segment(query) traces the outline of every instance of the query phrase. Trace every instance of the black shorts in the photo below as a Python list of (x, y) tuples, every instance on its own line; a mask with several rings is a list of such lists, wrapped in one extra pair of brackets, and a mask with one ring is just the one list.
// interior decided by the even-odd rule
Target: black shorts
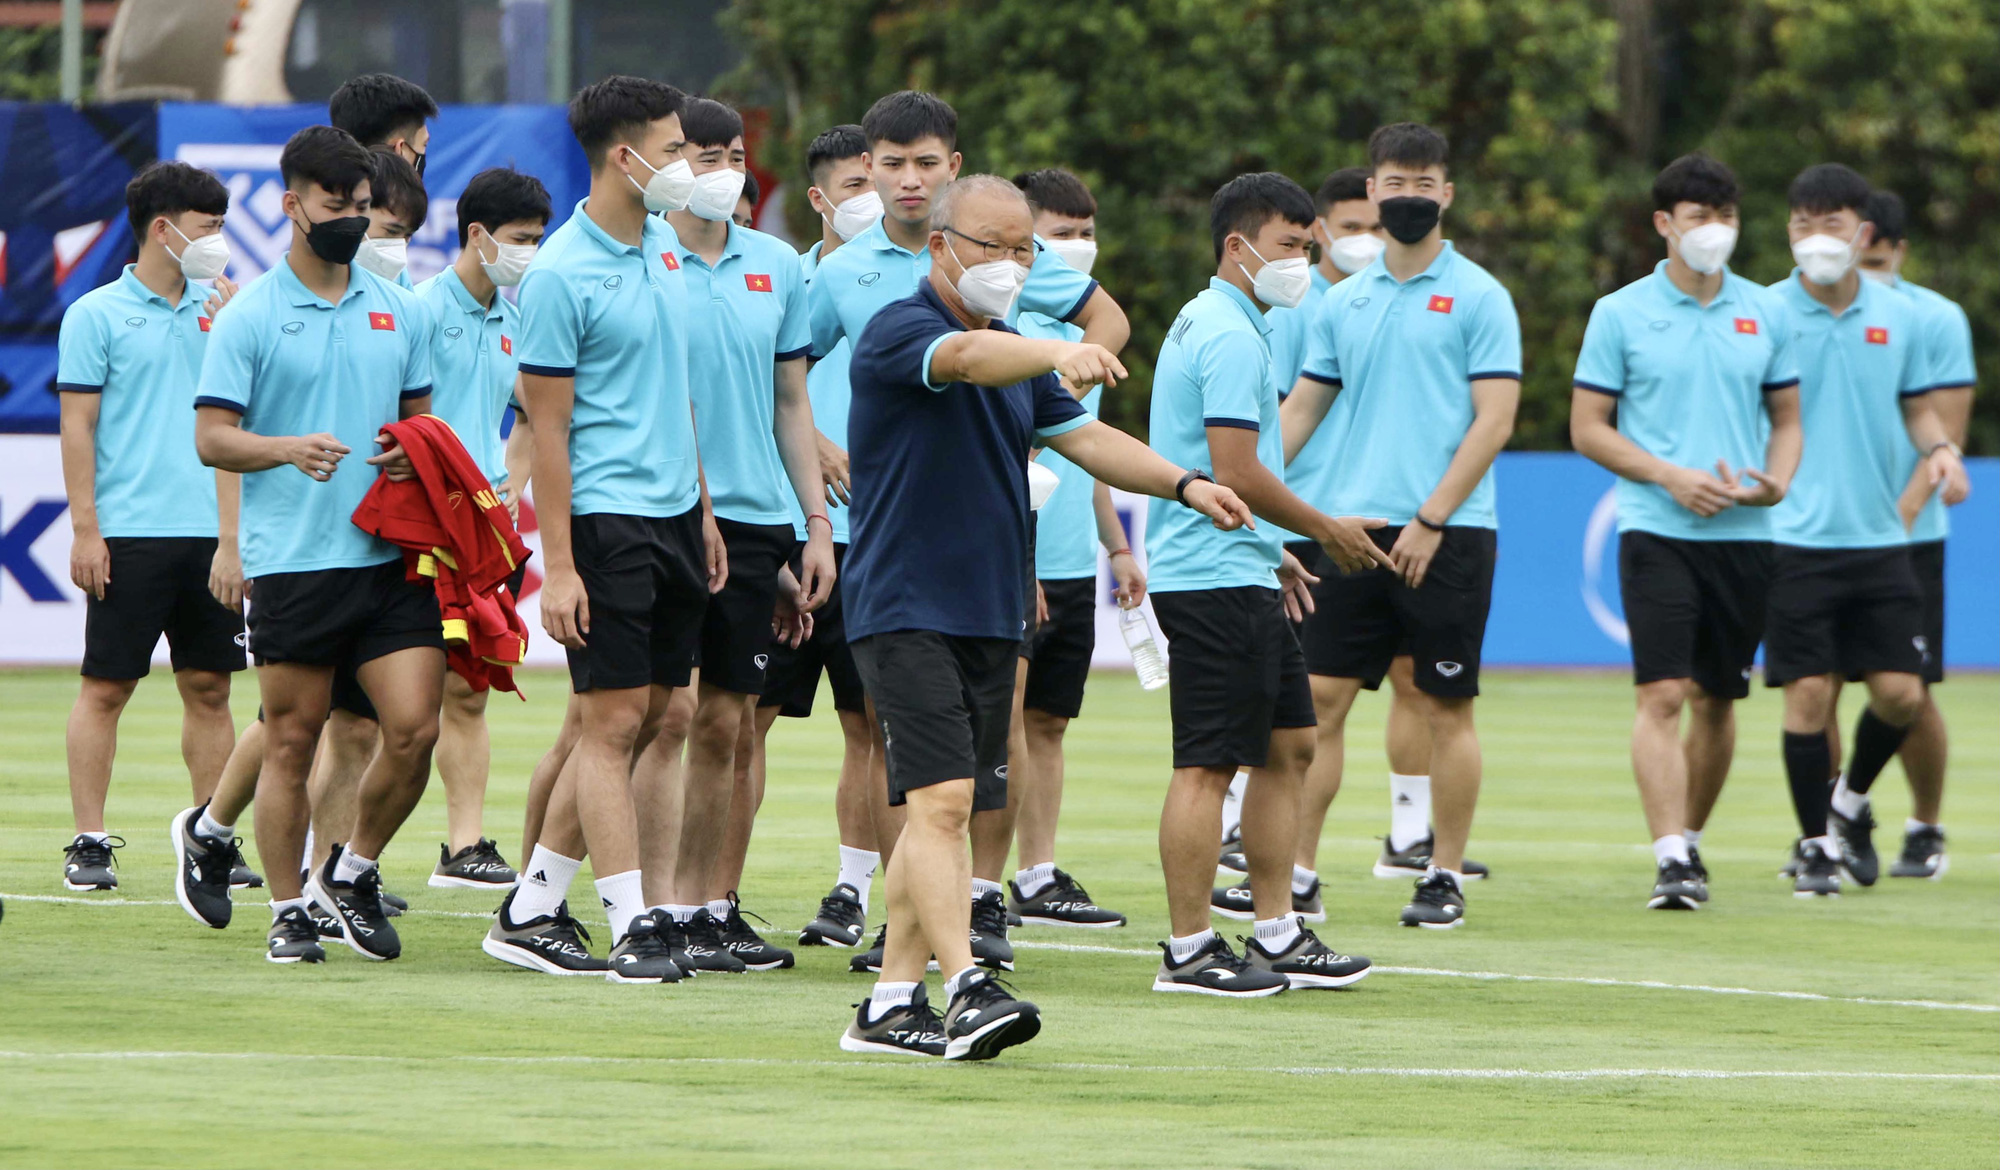
[(854, 657), (875, 708), (885, 746), (890, 805), (903, 805), (910, 790), (968, 777), (974, 780), (974, 812), (1007, 807), (1007, 750), (1018, 649), (1015, 640), (954, 636), (926, 630), (905, 630), (868, 636), (852, 643)]
[(650, 685), (686, 687), (699, 660), (704, 615), (709, 599), (701, 509), (698, 505), (677, 516), (660, 518), (613, 514), (578, 514), (571, 519), (572, 556), (589, 603), (590, 629), (584, 648), (566, 650), (574, 691), (580, 693), (596, 689), (629, 689)]
[(242, 618), (217, 601), (207, 588), (218, 541), (214, 538), (182, 537), (106, 537), (111, 572), (103, 600), (86, 596), (86, 626), (81, 675), (114, 680), (143, 679), (150, 671), (152, 653), (163, 633), (169, 640), (172, 670), (239, 671), (246, 668)]
[(1266, 764), (1273, 729), (1315, 726), (1316, 720), (1304, 658), (1277, 589), (1250, 586), (1151, 593), (1154, 611), (1167, 642), (1175, 767), (1256, 768)]
[(337, 706), (353, 711), (359, 682), (352, 683), (352, 694), (341, 696), (341, 677), (367, 662), (408, 648), (431, 647), (443, 651), (442, 622), (434, 588), (429, 582), (408, 582), (404, 562), (400, 559), (373, 566), (261, 575), (252, 584), (248, 623), (250, 652), (258, 666), (287, 663), (335, 668)]
[[(1315, 675), (1359, 679), (1366, 689), (1376, 690), (1394, 658), (1405, 653), (1414, 658), (1414, 681), (1419, 690), (1440, 698), (1476, 698), (1484, 634), (1490, 608), (1497, 544), (1494, 529), (1466, 526), (1447, 527), (1421, 587), (1410, 589), (1392, 569), (1376, 568), (1346, 575), (1323, 563), (1314, 592), (1316, 608), (1305, 624), (1304, 646), (1308, 668)], [(1370, 533), (1379, 548), (1390, 550), (1403, 529), (1387, 526)]]
[(702, 623), (700, 658), (703, 682), (737, 694), (761, 695), (765, 688), (773, 643), (772, 622), (778, 591), (778, 575), (793, 550), (795, 539), (791, 524), (757, 525), (717, 518), (727, 554), (729, 574), (722, 591), (710, 596)]
[(1743, 699), (1749, 692), (1757, 646), (1762, 639), (1771, 573), (1771, 544), (1763, 541), (1715, 541), (1676, 539), (1641, 531), (1628, 531), (1620, 534), (1619, 569), (1622, 603), (1630, 637), (1635, 684), (1689, 678), (1712, 697)]
[(1945, 677), (1945, 541), (1920, 542), (1909, 547), (1912, 566), (1923, 595), (1923, 632), (1927, 657), (1922, 676), (1927, 683), (1939, 684)]
[(1049, 609), (1049, 620), (1041, 625), (1030, 640), (1034, 644), (1022, 700), (1024, 707), (1064, 718), (1075, 718), (1080, 711), (1096, 642), (1096, 577), (1040, 581)]
[(1777, 544), (1774, 548), (1766, 634), (1766, 682), (1771, 686), (1820, 675), (1856, 677), (1875, 672), (1925, 673), (1930, 654), (1924, 628), (1924, 597), (1907, 546), (1865, 549), (1817, 549)]
[[(813, 634), (797, 649), (774, 642), (759, 706), (777, 707), (783, 717), (804, 718), (811, 716), (823, 669), (830, 684), (836, 711), (857, 712), (865, 711), (865, 692), (846, 637), (841, 584), (837, 578), (845, 560), (846, 544), (833, 545), (837, 581), (826, 602), (813, 614)], [(796, 554), (792, 564), (799, 569)]]

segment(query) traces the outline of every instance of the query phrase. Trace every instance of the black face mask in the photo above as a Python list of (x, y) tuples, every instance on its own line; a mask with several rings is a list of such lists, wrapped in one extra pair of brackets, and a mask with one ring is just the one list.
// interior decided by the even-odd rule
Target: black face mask
[(330, 264), (347, 265), (351, 263), (368, 231), (370, 221), (366, 215), (352, 215), (316, 222), (306, 219), (306, 238), (308, 246), (319, 259)]
[(427, 162), (427, 152), (417, 154), (413, 165), (416, 172), (420, 178), (424, 176)]
[(1437, 200), (1422, 196), (1399, 196), (1381, 200), (1377, 207), (1382, 225), (1391, 237), (1406, 245), (1412, 245), (1423, 239), (1437, 226), (1441, 213), (1441, 205)]

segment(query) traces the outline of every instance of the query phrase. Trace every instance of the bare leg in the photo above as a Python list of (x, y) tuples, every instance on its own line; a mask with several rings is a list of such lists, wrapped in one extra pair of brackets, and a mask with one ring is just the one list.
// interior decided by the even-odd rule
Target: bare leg
[(649, 687), (647, 706), (628, 764), (632, 805), (637, 819), (638, 866), (641, 871), (642, 893), (648, 905), (657, 906), (677, 902), (675, 883), (684, 821), (681, 759), (695, 705), (695, 689), (692, 685), (678, 688)]
[(1682, 833), (1688, 828), (1689, 788), (1689, 762), (1680, 742), (1681, 711), (1687, 696), (1695, 687), (1686, 679), (1665, 679), (1637, 685), (1636, 716), (1631, 737), (1631, 759), (1651, 840)]
[(551, 849), (557, 848), (558, 806), (564, 802), (563, 785), (573, 786), (573, 801), (596, 873), (605, 875), (625, 873), (639, 868), (639, 850), (632, 788), (633, 754), (647, 711), (650, 687), (592, 690), (578, 696), (581, 712), (581, 734), (554, 792), (543, 832)]
[(1022, 700), (1029, 660), (1017, 657), (1008, 742), (1008, 804), (1002, 808), (973, 812), (971, 819), (971, 876), (986, 881), (1001, 882), (1009, 850), (1013, 842), (1018, 793), (1034, 784), (1032, 763), (1028, 757)]
[(249, 807), (254, 797), (264, 757), (266, 731), (264, 721), (260, 718), (248, 725), (227, 758), (210, 800), (209, 814), (220, 824), (234, 825)]
[(1695, 830), (1704, 828), (1720, 796), (1732, 765), (1736, 738), (1735, 704), (1732, 700), (1711, 695), (1699, 688), (1691, 688), (1689, 703), (1689, 728), (1684, 744), (1688, 793), (1686, 827)]
[[(872, 775), (873, 738), (869, 719), (864, 712), (841, 711), (837, 713), (843, 736), (843, 753), (835, 795), (835, 811), (840, 843), (859, 850), (875, 852), (877, 848), (869, 785)], [(777, 708), (766, 708), (759, 711), (760, 720), (765, 719), (765, 712), (775, 713)]]
[(872, 698), (867, 703), (866, 712), (871, 734), (871, 749), (867, 782), (871, 819), (875, 829), (876, 851), (880, 854), (885, 871), (900, 837), (907, 815), (907, 805), (896, 806), (889, 804), (886, 765), (886, 748), (883, 742), (880, 720), (876, 718)]
[(1414, 685), (1414, 658), (1406, 655), (1393, 659), (1387, 676), (1393, 692), (1386, 728), (1386, 749), (1391, 772), (1407, 776), (1427, 776), (1431, 768), (1430, 697)]
[(330, 700), (333, 668), (275, 663), (257, 668), (265, 715), (264, 753), (254, 805), (256, 846), (272, 901), (290, 901), (302, 897), (303, 846), (309, 818), (306, 780)]
[(1255, 911), (1259, 920), (1280, 917), (1291, 912), (1292, 861), (1298, 849), (1302, 781), (1313, 759), (1316, 739), (1315, 728), (1284, 728), (1272, 730), (1266, 766), (1251, 769), (1243, 801), (1242, 834)]
[(348, 841), (356, 821), (361, 782), (375, 754), (379, 737), (377, 723), (334, 707), (325, 720), (308, 779), (308, 794), (311, 805), (313, 856), (307, 859), (311, 866), (323, 866), (334, 844)]
[[(544, 820), (549, 811), (552, 794), (581, 734), (581, 704), (573, 692), (567, 700), (565, 714), (557, 740), (538, 762), (531, 775), (526, 800), (522, 849), (519, 857), (524, 863), (530, 857), (542, 834)], [(570, 798), (570, 816), (574, 823), (574, 791), (572, 787)], [(573, 856), (558, 849), (560, 855)]]
[(73, 813), (77, 832), (104, 832), (104, 812), (115, 752), (119, 717), (137, 686), (137, 679), (112, 680), (85, 676), (67, 724), (66, 746)]
[(1167, 890), (1172, 934), (1183, 938), (1209, 929), (1212, 885), (1223, 798), (1235, 773), (1234, 765), (1219, 767), (1174, 768), (1162, 814), (1159, 840), (1162, 868)]
[(745, 713), (754, 706), (754, 698), (704, 683), (686, 736), (687, 760), (682, 789), (684, 803), (679, 840), (679, 855), (672, 885), (675, 904), (693, 905), (705, 903), (728, 827), (733, 796), (736, 747)]
[(928, 956), (936, 954), (941, 971), (950, 976), (972, 965), (970, 946), (970, 869), (968, 855), (968, 830), (975, 783), (969, 777), (915, 789), (907, 795), (908, 819), (887, 879), (888, 931), (881, 982), (922, 981)]
[(740, 888), (755, 820), (763, 799), (765, 784), (764, 759), (757, 725), (762, 713), (753, 701), (745, 709), (734, 754), (733, 785), (726, 830), (706, 893), (706, 900), (724, 899)]
[(490, 739), (485, 716), (490, 691), (475, 691), (458, 673), (446, 672), (436, 752), (437, 771), (445, 792), (449, 849), (454, 854), (477, 843), (483, 836), (483, 809), (490, 769)]
[(1034, 709), (1022, 711), (1025, 737), (1024, 757), (1030, 765), (1026, 773), (1010, 770), (1010, 785), (1018, 811), (1016, 821), (1017, 869), (1055, 862), (1055, 843), (1063, 793), (1065, 767), (1063, 743), (1069, 718)]
[(189, 771), (194, 802), (198, 806), (211, 798), (235, 741), (233, 715), (229, 707), (230, 675), (225, 672), (187, 670), (174, 673), (183, 706), (181, 746), (184, 761)]
[(433, 647), (412, 647), (362, 663), (356, 672), (359, 682), (378, 711), (381, 745), (358, 786), (358, 810), (348, 848), (361, 857), (377, 859), (420, 800), (428, 781), (432, 752), (438, 737), (445, 655)]
[(1913, 799), (1912, 819), (1928, 824), (1941, 824), (1941, 806), (1948, 760), (1948, 737), (1946, 723), (1927, 687), (1924, 704), (1899, 751)]
[(1433, 865), (1456, 872), (1461, 871), (1481, 781), (1481, 755), (1474, 722), (1472, 698), (1446, 699), (1431, 697), (1433, 814), (1436, 836)]
[(1361, 685), (1358, 679), (1313, 675), (1309, 676), (1317, 721), (1314, 749), (1302, 779), (1298, 822), (1295, 863), (1308, 869), (1317, 870), (1316, 856), (1326, 816), (1342, 782), (1344, 763), (1344, 725)]

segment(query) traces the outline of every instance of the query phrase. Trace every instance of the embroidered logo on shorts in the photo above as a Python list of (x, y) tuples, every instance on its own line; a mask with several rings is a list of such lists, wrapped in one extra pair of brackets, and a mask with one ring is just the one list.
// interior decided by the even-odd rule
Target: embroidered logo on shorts
[(249, 635), (247, 631), (236, 633), (233, 640), (236, 645), (247, 650), (249, 647)]
[(1452, 678), (1458, 676), (1464, 669), (1461, 663), (1450, 661), (1441, 661), (1435, 664), (1438, 673), (1446, 678)]
[(769, 658), (769, 654), (756, 654), (753, 659), (755, 666), (760, 670), (766, 669), (768, 664)]
[(1008, 776), (1008, 765), (1003, 764), (996, 767), (994, 771), (996, 777), (1002, 780), (1006, 780)]
[(1927, 637), (1920, 635), (1912, 638), (1912, 644), (1922, 657), (1923, 661), (1928, 662), (1930, 658)]

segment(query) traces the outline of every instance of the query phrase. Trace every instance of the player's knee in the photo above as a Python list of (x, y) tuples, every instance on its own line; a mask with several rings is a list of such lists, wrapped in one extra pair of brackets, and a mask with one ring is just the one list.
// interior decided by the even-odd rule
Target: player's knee
[(1068, 718), (1032, 708), (1025, 708), (1023, 714), (1024, 726), (1029, 738), (1042, 743), (1060, 743), (1070, 722)]
[(121, 711), (135, 691), (138, 679), (107, 679), (83, 676), (77, 704), (93, 714), (114, 715)]
[(212, 671), (186, 670), (175, 673), (175, 677), (178, 690), (186, 707), (196, 709), (205, 714), (212, 714), (227, 711), (230, 692), (230, 675)]
[(912, 793), (907, 804), (907, 828), (934, 834), (955, 836), (967, 833), (973, 811), (973, 785), (968, 781), (929, 786)]
[(1816, 676), (1792, 680), (1785, 686), (1785, 706), (1788, 725), (1814, 727), (1823, 726), (1831, 715), (1836, 688), (1835, 683), (1831, 676)]
[(381, 724), (381, 744), (383, 753), (395, 759), (408, 761), (426, 758), (435, 746), (439, 732), (439, 718), (434, 714), (407, 719), (399, 719)]
[(1734, 715), (1734, 700), (1728, 697), (1715, 695), (1697, 686), (1689, 688), (1688, 699), (1688, 708), (1691, 718), (1699, 723), (1711, 726), (1722, 726), (1732, 722)]
[(1641, 684), (1636, 689), (1636, 705), (1641, 717), (1650, 721), (1669, 722), (1678, 720), (1683, 709), (1690, 701), (1690, 687), (1686, 679), (1667, 679)]
[(1895, 726), (1906, 726), (1913, 722), (1923, 709), (1925, 698), (1924, 686), (1917, 676), (1899, 674), (1881, 677), (1871, 682), (1871, 705), (1880, 717)]
[(1427, 718), (1434, 735), (1454, 734), (1472, 731), (1474, 724), (1474, 701), (1470, 698), (1443, 698), (1431, 696), (1427, 698)]

